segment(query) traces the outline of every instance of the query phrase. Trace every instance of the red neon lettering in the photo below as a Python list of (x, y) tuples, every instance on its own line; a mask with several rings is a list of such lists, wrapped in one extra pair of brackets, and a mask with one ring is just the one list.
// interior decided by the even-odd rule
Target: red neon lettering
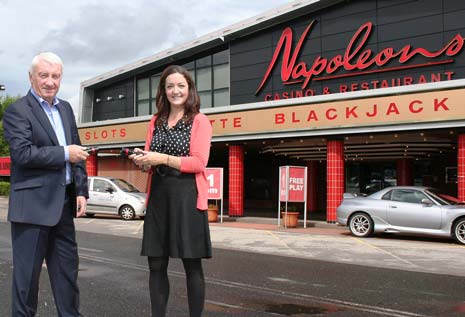
[(454, 73), (455, 72), (447, 71), (443, 73), (447, 76), (447, 80), (451, 80), (452, 78), (452, 76)]
[(373, 107), (373, 111), (371, 113), (367, 112), (366, 113), (367, 116), (370, 117), (375, 117), (377, 114), (377, 104), (374, 104)]
[[(337, 110), (333, 108), (329, 108), (326, 112), (326, 118), (329, 120), (333, 120), (337, 118)], [(331, 113), (334, 112), (334, 113), (332, 116)]]
[(289, 60), (291, 52), (292, 40), (292, 29), (289, 27), (285, 28), (279, 40), (271, 62), (266, 72), (264, 77), (255, 94), (256, 94), (260, 91), (270, 75), (280, 54), (281, 49), (285, 44), (284, 51), (284, 58), (281, 69), (281, 79), (285, 82), (289, 79), (293, 68), (300, 51), (302, 45), (307, 34), (313, 25), (314, 21), (312, 21), (302, 34), (296, 47), (296, 50), (293, 55), (290, 61)]
[(350, 118), (348, 117), (352, 116), (355, 118), (358, 118), (358, 116), (355, 111), (358, 107), (357, 106), (351, 107), (353, 108), (346, 107), (346, 118)]
[(422, 104), (423, 102), (419, 100), (414, 100), (410, 102), (409, 107), (410, 112), (414, 113), (418, 113), (422, 111), (423, 109), (423, 107), (420, 107), (416, 109), (414, 108), (415, 104)]
[(421, 75), (418, 80), (418, 83), (426, 83), (427, 81), (425, 76), (423, 75)]
[(241, 126), (241, 117), (236, 117), (234, 118), (233, 119), (233, 127), (236, 128), (240, 128)]
[(440, 106), (443, 110), (448, 111), (450, 110), (445, 103), (448, 99), (449, 98), (444, 98), (440, 101), (437, 100), (439, 99), (434, 99), (434, 111), (439, 111)]
[(296, 113), (294, 112), (292, 112), (292, 121), (293, 123), (297, 123), (301, 121), (300, 120), (296, 118)]
[(404, 77), (404, 85), (409, 85), (413, 83), (413, 78), (409, 76), (408, 77)]
[(275, 124), (281, 124), (285, 123), (285, 115), (282, 113), (278, 113), (276, 114), (275, 115)]
[[(415, 56), (420, 55), (429, 59), (433, 59), (443, 55), (450, 56), (454, 56), (460, 53), (463, 49), (465, 40), (460, 34), (456, 34), (449, 42), (440, 49), (436, 51), (430, 51), (424, 48), (414, 48), (410, 45), (406, 45), (397, 51), (391, 47), (386, 47), (377, 53), (373, 53), (372, 50), (365, 47), (372, 32), (373, 26), (373, 22), (367, 22), (359, 27), (359, 28), (354, 34), (346, 47), (344, 54), (335, 56), (330, 59), (321, 56), (317, 56), (312, 62), (311, 65), (297, 59), (300, 54), (303, 44), (316, 21), (312, 21), (306, 28), (301, 35), (294, 50), (292, 52), (292, 44), (293, 32), (290, 26), (284, 29), (277, 44), (271, 61), (260, 84), (255, 92), (256, 96), (263, 88), (269, 78), (283, 50), (281, 68), (281, 80), (286, 84), (302, 83), (302, 89), (306, 88), (312, 79), (319, 80), (341, 77), (355, 76), (360, 74), (360, 70), (364, 70), (374, 65), (381, 67), (386, 65), (393, 60), (397, 59), (399, 63), (403, 64), (412, 60)], [(342, 68), (348, 72), (355, 71), (354, 73), (343, 74), (318, 78), (322, 73), (331, 74)], [(370, 73), (382, 72), (392, 70), (396, 70), (412, 66), (401, 66), (396, 68), (370, 70)], [(438, 62), (442, 64), (451, 62), (454, 60), (447, 60)], [(405, 79), (404, 84), (408, 85), (413, 82)], [(377, 81), (372, 81), (373, 88), (376, 89)], [(344, 87), (340, 85), (340, 91), (343, 92)], [(423, 64), (415, 66), (425, 66), (428, 64)], [(274, 98), (279, 100), (279, 94)], [(383, 82), (382, 87), (388, 84)]]
[(312, 109), (309, 113), (308, 118), (307, 116), (307, 121), (309, 121), (313, 120), (318, 121), (318, 118), (316, 112), (313, 110)]
[(397, 105), (393, 102), (391, 103), (390, 104), (386, 113), (386, 115), (390, 115), (392, 113), (399, 114), (399, 111)]

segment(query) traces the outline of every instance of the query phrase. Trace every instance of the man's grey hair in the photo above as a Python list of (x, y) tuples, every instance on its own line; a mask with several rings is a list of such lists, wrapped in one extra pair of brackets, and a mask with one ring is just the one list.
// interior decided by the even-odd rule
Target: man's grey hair
[(40, 61), (44, 61), (49, 63), (53, 65), (60, 65), (63, 73), (63, 63), (60, 57), (57, 55), (51, 52), (44, 52), (35, 56), (32, 60), (31, 65), (29, 71), (30, 74), (32, 74), (35, 68)]

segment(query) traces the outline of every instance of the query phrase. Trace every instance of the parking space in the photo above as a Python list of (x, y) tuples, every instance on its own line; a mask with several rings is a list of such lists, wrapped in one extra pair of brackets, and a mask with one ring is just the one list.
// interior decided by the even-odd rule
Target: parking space
[[(314, 222), (307, 228), (288, 229), (278, 228), (274, 223), (246, 222), (242, 219), (237, 222), (213, 223), (210, 227), (213, 248), (222, 249), (238, 250), (258, 254), (268, 254), (294, 258), (301, 258), (375, 267), (460, 276), (465, 276), (465, 246), (455, 243), (452, 239), (404, 236), (396, 235), (377, 235), (371, 238), (357, 238), (349, 234), (349, 229), (330, 224)], [(75, 220), (76, 231), (126, 237), (141, 239), (144, 221), (140, 219), (125, 221), (115, 216), (96, 215), (94, 218), (84, 217)], [(0, 221), (6, 221), (7, 200), (0, 197)]]
[(114, 235), (130, 237), (135, 237), (139, 238), (142, 237), (142, 232), (144, 220), (138, 218), (134, 220), (129, 221), (123, 220), (116, 216), (99, 215), (91, 218), (89, 217), (84, 217), (76, 219), (75, 223), (76, 227), (76, 230), (81, 231)]

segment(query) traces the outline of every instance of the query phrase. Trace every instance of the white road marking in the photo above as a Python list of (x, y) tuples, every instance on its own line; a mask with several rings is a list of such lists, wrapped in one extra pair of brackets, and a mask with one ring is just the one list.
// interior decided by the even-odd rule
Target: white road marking
[(368, 246), (375, 249), (380, 251), (394, 258), (399, 261), (407, 264), (411, 267), (416, 268), (420, 267), (419, 266), (411, 262), (392, 253), (388, 251), (369, 243), (362, 239), (357, 238), (353, 237), (354, 240), (360, 243)]
[[(255, 286), (255, 285), (219, 279), (209, 277), (205, 277), (205, 281), (210, 284), (219, 285), (224, 287), (240, 289), (246, 291), (253, 291), (271, 295), (284, 297), (294, 299), (298, 298), (316, 303), (329, 304), (354, 310), (367, 312), (379, 315), (398, 317), (426, 317), (429, 316), (405, 311), (391, 309), (378, 306), (367, 305), (358, 303), (316, 296), (300, 293), (290, 292), (279, 289), (275, 289), (267, 287)], [(80, 258), (86, 259), (92, 261), (103, 263), (111, 264), (125, 268), (129, 268), (138, 270), (148, 272), (148, 267), (144, 265), (120, 261), (108, 258), (95, 256), (87, 254), (81, 254)], [(172, 271), (170, 270), (167, 272), (172, 276), (181, 278), (185, 278), (185, 272)], [(237, 308), (247, 309), (246, 307), (236, 306)], [(226, 305), (230, 304), (222, 303)]]
[(142, 221), (139, 225), (136, 230), (131, 233), (134, 234), (139, 234), (139, 233), (141, 229), (142, 227), (143, 229), (144, 222)]

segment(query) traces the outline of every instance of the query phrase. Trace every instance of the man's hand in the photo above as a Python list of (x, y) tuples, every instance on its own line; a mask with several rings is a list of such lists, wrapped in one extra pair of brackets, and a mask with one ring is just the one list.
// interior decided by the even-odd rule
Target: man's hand
[(85, 147), (73, 144), (68, 146), (69, 154), (69, 161), (72, 163), (77, 163), (83, 160), (86, 160), (89, 155), (90, 154), (85, 151), (86, 148)]
[(85, 214), (87, 207), (87, 200), (85, 196), (77, 196), (76, 199), (77, 203), (77, 207), (76, 216), (78, 218)]

